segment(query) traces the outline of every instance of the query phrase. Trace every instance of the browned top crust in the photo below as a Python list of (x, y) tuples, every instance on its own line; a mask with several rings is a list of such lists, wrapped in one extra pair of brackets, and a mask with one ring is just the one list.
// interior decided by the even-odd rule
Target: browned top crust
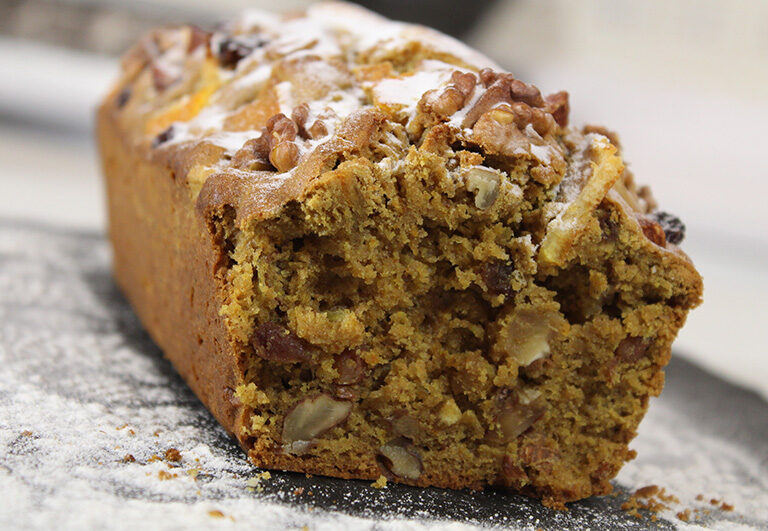
[(609, 195), (638, 219), (638, 230), (643, 230), (652, 242), (683, 257), (673, 244), (680, 242), (680, 230), (670, 239), (656, 219), (647, 216), (655, 205), (647, 189), (637, 190), (620, 157), (616, 135), (593, 125), (580, 130), (568, 126), (569, 103), (566, 91), (544, 96), (538, 89), (499, 69), (492, 61), (452, 39), (427, 28), (390, 21), (361, 8), (345, 3), (317, 3), (299, 15), (279, 16), (253, 10), (212, 33), (189, 25), (152, 31), (124, 55), (122, 77), (103, 104), (124, 130), (125, 138), (149, 159), (169, 164), (176, 179), (186, 184), (200, 213), (213, 213), (228, 205), (234, 207), (238, 225), (275, 216), (287, 202), (304, 198), (323, 173), (352, 158), (382, 159), (373, 152), (383, 152), (386, 157), (377, 164), (395, 164), (411, 149), (419, 149), (449, 158), (461, 149), (483, 153), (485, 164), (500, 169), (524, 166), (531, 179), (549, 190), (545, 221), (550, 242), (542, 241), (542, 257), (555, 265), (566, 259), (569, 243), (578, 231), (573, 223)]

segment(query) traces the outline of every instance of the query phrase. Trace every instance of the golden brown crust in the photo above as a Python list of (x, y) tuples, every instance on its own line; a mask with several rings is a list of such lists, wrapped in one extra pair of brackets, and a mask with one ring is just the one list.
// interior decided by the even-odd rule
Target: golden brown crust
[(116, 124), (112, 107), (104, 104), (98, 111), (98, 134), (104, 174), (109, 177), (106, 181), (110, 238), (112, 242), (114, 274), (118, 284), (153, 338), (176, 369), (221, 424), (231, 433), (237, 435), (244, 421), (245, 407), (237, 401), (234, 391), (242, 382), (242, 372), (219, 313), (221, 280), (217, 271), (221, 249), (190, 203), (186, 187), (176, 179), (169, 167), (143, 160), (126, 143), (126, 139)]

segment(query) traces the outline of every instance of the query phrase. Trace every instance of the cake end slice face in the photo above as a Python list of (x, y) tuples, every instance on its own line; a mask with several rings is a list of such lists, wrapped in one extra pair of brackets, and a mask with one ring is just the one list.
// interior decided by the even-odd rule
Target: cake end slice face
[[(192, 210), (206, 245), (214, 245), (218, 258), (204, 273), (216, 284), (219, 321), (238, 386), (227, 391), (242, 420), (229, 427), (257, 466), (347, 478), (388, 479), (418, 486), (465, 487), (504, 486), (542, 499), (551, 506), (611, 491), (610, 480), (634, 453), (629, 447), (652, 396), (660, 394), (671, 345), (689, 310), (701, 302), (702, 280), (679, 246), (685, 229), (676, 217), (659, 211), (647, 188), (638, 188), (622, 157), (617, 136), (601, 127), (571, 127), (567, 93), (545, 95), (452, 40), (423, 28), (390, 22), (345, 4), (320, 4), (299, 17), (250, 16), (216, 33), (174, 29), (150, 38), (163, 54), (130, 60), (120, 86), (104, 105), (114, 107), (115, 121), (135, 142), (135, 154), (166, 168)], [(181, 77), (169, 85), (158, 82), (157, 68), (181, 60)], [(381, 27), (375, 36), (355, 28), (363, 22)], [(300, 47), (295, 39), (311, 30), (311, 38)]]
[(221, 307), (245, 361), (244, 382), (236, 394), (251, 413), (245, 429), (251, 459), (262, 466), (347, 477), (377, 478), (382, 474), (397, 482), (458, 488), (501, 484), (556, 504), (610, 491), (609, 481), (634, 454), (628, 447), (651, 398), (660, 392), (672, 342), (689, 309), (699, 302), (701, 285), (689, 261), (667, 239), (657, 215), (646, 212), (615, 147), (605, 135), (569, 131), (553, 151), (562, 157), (562, 178), (556, 187), (536, 181), (531, 174), (540, 162), (521, 164), (486, 155), (471, 139), (450, 134), (414, 145), (403, 125), (372, 109), (350, 119), (357, 127), (366, 122), (366, 140), (355, 150), (338, 154), (332, 168), (311, 181), (301, 198), (286, 202), (273, 217), (230, 219), (225, 304)]

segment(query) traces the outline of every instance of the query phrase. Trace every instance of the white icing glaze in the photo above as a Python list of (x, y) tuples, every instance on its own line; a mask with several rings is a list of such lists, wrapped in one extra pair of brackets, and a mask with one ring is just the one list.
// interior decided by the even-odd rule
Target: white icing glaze
[(541, 145), (531, 144), (530, 147), (531, 154), (539, 161), (544, 164), (550, 164), (551, 160), (551, 147), (547, 145)]
[[(211, 47), (215, 54), (229, 34), (245, 43), (254, 35), (267, 42), (241, 59), (233, 68), (219, 68), (218, 74), (221, 85), (198, 115), (187, 122), (174, 122), (174, 133), (168, 144), (206, 142), (222, 147), (231, 155), (246, 142), (261, 135), (261, 126), (248, 131), (225, 131), (226, 118), (254, 99), (266, 84), (271, 84), (276, 94), (279, 111), (290, 117), (294, 108), (305, 100), (301, 95), (303, 86), (298, 87), (273, 69), (282, 61), (291, 61), (308, 56), (320, 57), (321, 61), (306, 61), (301, 64), (303, 79), (312, 79), (321, 87), (329, 87), (324, 98), (306, 101), (309, 109), (307, 127), (319, 119), (326, 127), (328, 136), (333, 135), (343, 120), (356, 111), (372, 103), (360, 83), (348, 83), (337, 89), (339, 72), (328, 60), (333, 59), (353, 71), (361, 57), (389, 53), (417, 42), (423, 47), (446, 55), (475, 68), (496, 67), (493, 62), (451, 38), (427, 28), (391, 21), (364, 9), (350, 4), (331, 2), (311, 5), (303, 17), (283, 18), (268, 12), (252, 9), (247, 11), (224, 32), (217, 32), (211, 36)], [(381, 80), (367, 86), (376, 102), (384, 104), (406, 122), (415, 115), (418, 102), (426, 92), (447, 85), (454, 70), (468, 71), (447, 62), (433, 59), (422, 61), (413, 73)], [(203, 62), (203, 54), (189, 55), (185, 43), (170, 47), (158, 60), (182, 68), (185, 60)], [(478, 84), (470, 102), (452, 117), (449, 123), (459, 129), (468, 109), (475, 103), (485, 90)], [(296, 139), (300, 151), (303, 155), (326, 140), (327, 136), (313, 141)]]
[(414, 114), (418, 102), (427, 91), (444, 86), (449, 80), (452, 74), (458, 68), (440, 61), (428, 60), (423, 62), (415, 73), (401, 77), (387, 78), (373, 84), (373, 93), (376, 101), (388, 105), (402, 106), (408, 115)]

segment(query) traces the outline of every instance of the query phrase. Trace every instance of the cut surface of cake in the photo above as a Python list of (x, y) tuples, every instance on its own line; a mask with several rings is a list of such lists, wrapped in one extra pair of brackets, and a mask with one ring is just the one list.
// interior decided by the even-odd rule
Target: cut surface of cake
[(652, 396), (660, 394), (673, 338), (703, 294), (701, 278), (679, 246), (685, 229), (677, 218), (658, 209), (647, 187), (636, 187), (615, 134), (599, 126), (570, 126), (568, 93), (545, 95), (457, 41), (426, 28), (393, 22), (349, 4), (327, 3), (287, 17), (252, 11), (212, 32), (185, 25), (152, 31), (124, 56), (121, 77), (98, 111), (98, 134), (106, 183), (116, 279), (153, 338), (216, 418), (238, 441), (256, 466), (348, 478), (388, 479), (419, 486), (464, 487), (505, 486), (553, 505), (611, 491), (610, 480), (634, 453), (629, 447)]

